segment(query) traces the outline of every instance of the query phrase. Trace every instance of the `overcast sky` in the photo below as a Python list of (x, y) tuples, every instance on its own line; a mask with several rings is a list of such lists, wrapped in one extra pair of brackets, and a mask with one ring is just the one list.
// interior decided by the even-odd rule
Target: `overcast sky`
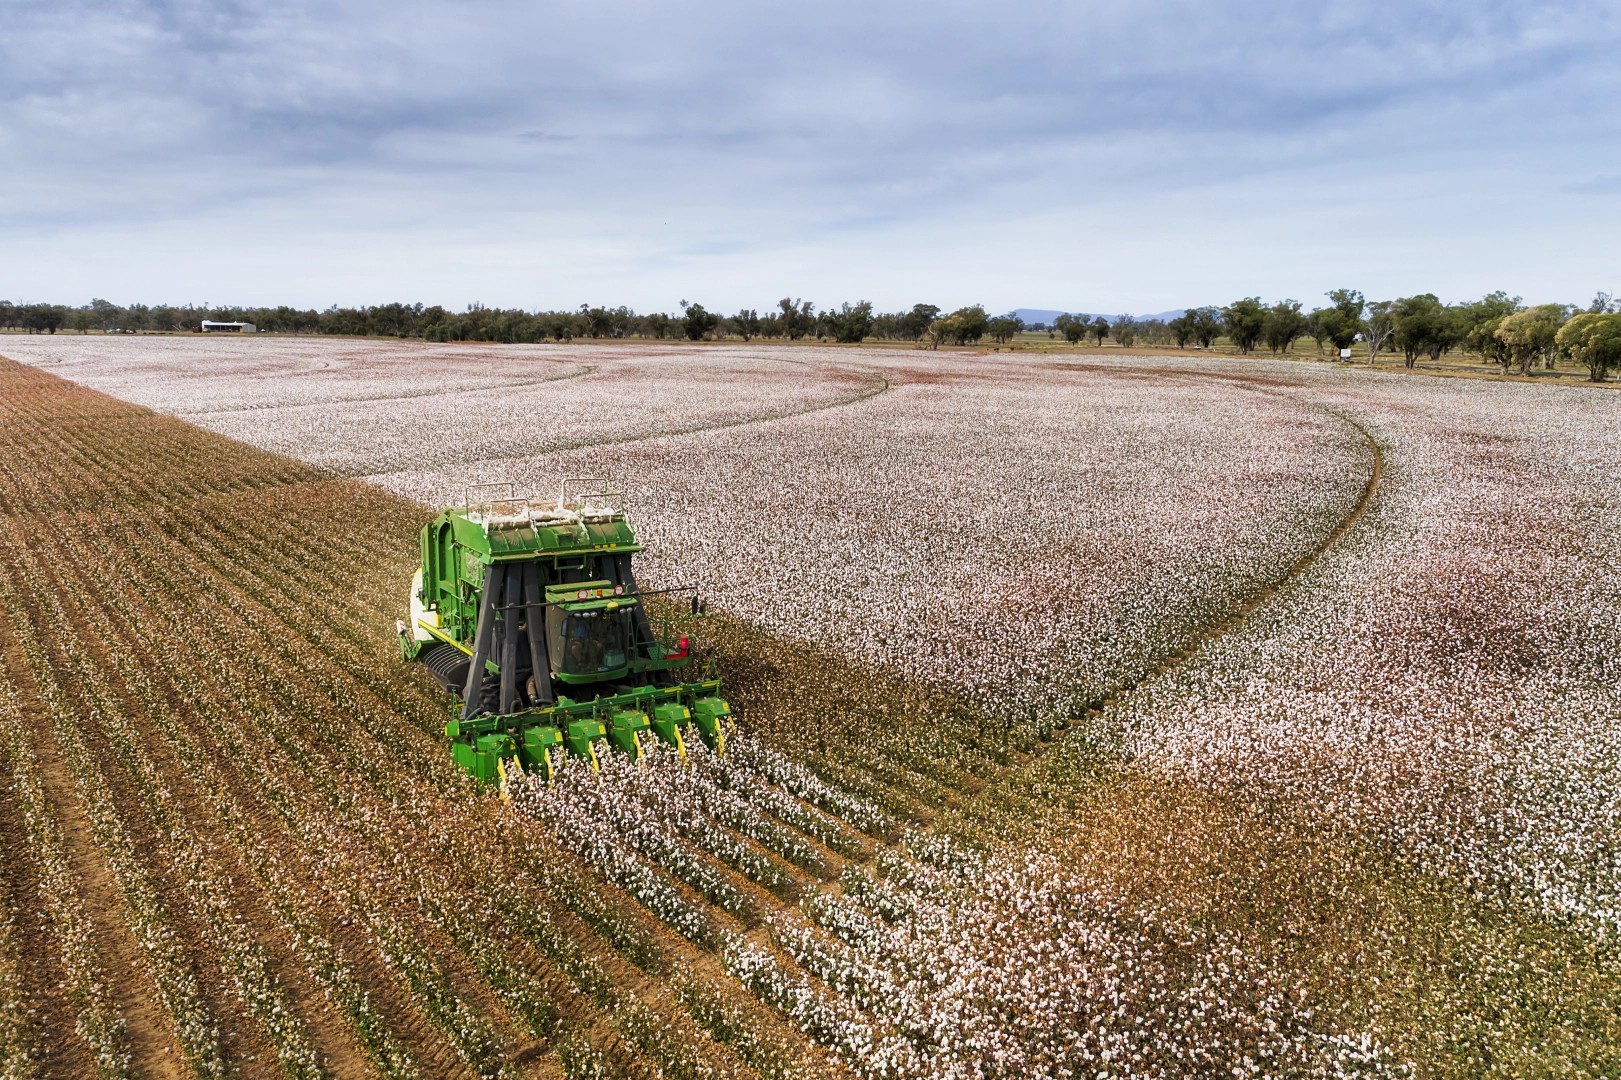
[(264, 3), (6, 0), (0, 17), (0, 297), (24, 300), (331, 305), (395, 300), (553, 308), (590, 302), (669, 310), (685, 297), (715, 308), (766, 307), (786, 293), (828, 304), (867, 297), (886, 310), (919, 302), (1146, 312), (1254, 295), (1319, 302), (1325, 289), (1344, 284), (1381, 297), (1431, 290), (1452, 301), (1503, 288), (1532, 300), (1586, 301), (1598, 289), (1621, 293), (1621, 4), (1311, 0), (1102, 3), (823, 2), (818, 4), (354, 0)]

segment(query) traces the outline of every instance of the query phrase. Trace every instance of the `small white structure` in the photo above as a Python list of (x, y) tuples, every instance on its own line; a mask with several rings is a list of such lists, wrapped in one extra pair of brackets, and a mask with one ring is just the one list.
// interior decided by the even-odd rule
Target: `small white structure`
[(254, 333), (258, 331), (254, 323), (243, 322), (230, 322), (203, 320), (200, 325), (203, 333)]

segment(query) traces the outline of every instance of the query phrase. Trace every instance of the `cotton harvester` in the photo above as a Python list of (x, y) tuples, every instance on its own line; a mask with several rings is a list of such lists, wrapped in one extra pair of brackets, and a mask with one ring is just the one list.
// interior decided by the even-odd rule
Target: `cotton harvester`
[[(597, 481), (565, 480), (555, 503), (511, 495), (440, 512), (421, 532), (421, 566), (413, 581), (409, 623), (398, 623), (403, 658), (422, 662), (459, 703), (446, 727), (455, 761), (481, 782), (503, 781), (514, 768), (551, 779), (564, 754), (597, 765), (600, 743), (640, 760), (648, 731), (683, 755), (693, 733), (719, 754), (731, 724), (729, 705), (719, 697), (720, 682), (710, 670), (689, 679), (693, 662), (688, 636), (655, 635), (649, 611), (632, 573), (631, 556), (641, 550), (615, 492), (574, 490), (575, 485)], [(690, 613), (701, 611), (694, 595)]]

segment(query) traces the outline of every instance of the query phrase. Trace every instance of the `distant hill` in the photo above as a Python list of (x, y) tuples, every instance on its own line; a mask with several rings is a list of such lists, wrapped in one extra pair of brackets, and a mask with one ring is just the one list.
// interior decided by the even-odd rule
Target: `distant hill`
[[(1050, 325), (1063, 311), (1051, 309), (1021, 309), (1015, 309), (1014, 314), (1027, 324), (1042, 323)], [(1186, 309), (1173, 310), (1146, 314), (1131, 313), (1134, 318), (1141, 320), (1159, 320), (1168, 321), (1183, 314)], [(1114, 322), (1122, 316), (1118, 313), (1101, 313), (1107, 321)], [(1083, 315), (1088, 318), (1094, 318), (1100, 313), (1092, 312), (1076, 312), (1072, 314)]]

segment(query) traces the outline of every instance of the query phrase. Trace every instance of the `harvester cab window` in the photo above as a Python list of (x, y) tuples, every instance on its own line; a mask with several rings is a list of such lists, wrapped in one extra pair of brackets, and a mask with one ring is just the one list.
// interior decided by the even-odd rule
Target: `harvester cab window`
[(569, 610), (554, 606), (548, 613), (551, 661), (554, 672), (573, 675), (588, 675), (624, 668), (629, 662), (629, 610)]

